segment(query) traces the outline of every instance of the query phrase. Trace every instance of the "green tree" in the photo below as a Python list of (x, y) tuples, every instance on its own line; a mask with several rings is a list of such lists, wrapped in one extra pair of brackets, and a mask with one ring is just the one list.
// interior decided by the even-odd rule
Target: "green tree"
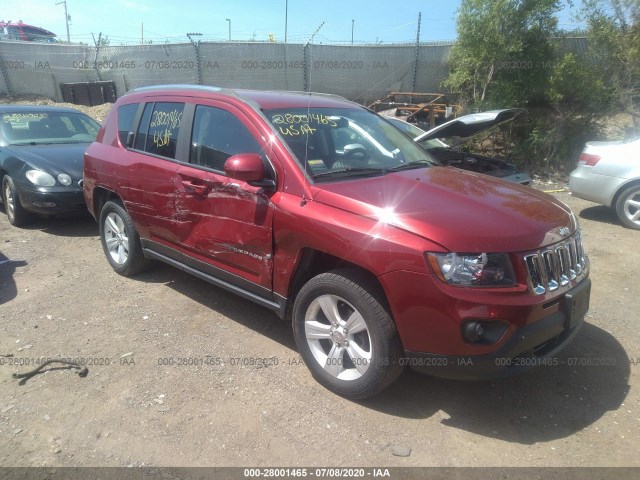
[(500, 106), (525, 106), (543, 102), (549, 79), (549, 67), (552, 63), (554, 50), (553, 39), (557, 32), (557, 22), (556, 15), (562, 5), (561, 0), (463, 0), (458, 16), (457, 25), (458, 39), (449, 56), (450, 74), (444, 84), (445, 88), (460, 94), (462, 102), (477, 108)]
[(628, 113), (632, 117), (634, 135), (640, 134), (640, 0), (583, 0), (583, 17), (586, 21), (589, 44), (588, 56), (591, 60), (592, 74), (602, 79), (611, 94), (611, 105), (615, 111)]
[(639, 32), (640, 0), (583, 0), (582, 19), (587, 29), (583, 34), (589, 37), (587, 52), (572, 51), (563, 46), (562, 32), (558, 29), (556, 15), (565, 3), (560, 0), (463, 0), (458, 17), (458, 41), (450, 54), (450, 74), (443, 86), (459, 96), (461, 103), (471, 110), (520, 106), (529, 109), (528, 121), (510, 130), (502, 145), (510, 147), (510, 158), (530, 171), (544, 174), (573, 168), (576, 160), (586, 141), (601, 137), (604, 122), (614, 110), (631, 112), (637, 125), (638, 118), (640, 55)]

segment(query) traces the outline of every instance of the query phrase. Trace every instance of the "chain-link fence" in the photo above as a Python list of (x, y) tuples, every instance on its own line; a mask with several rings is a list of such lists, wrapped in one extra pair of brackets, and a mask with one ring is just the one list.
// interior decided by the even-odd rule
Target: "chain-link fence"
[[(368, 104), (392, 91), (431, 93), (441, 91), (441, 84), (448, 74), (447, 59), (453, 43), (422, 43), (418, 45), (372, 45), (368, 46), (265, 43), (232, 43), (223, 42), (91, 47), (87, 46), (0, 41), (0, 93), (41, 95), (61, 101), (61, 84), (104, 81), (114, 83), (117, 97), (136, 87), (160, 84), (197, 84), (250, 89), (312, 91), (337, 94), (363, 104)], [(562, 49), (581, 51), (586, 44), (585, 39), (564, 39)]]

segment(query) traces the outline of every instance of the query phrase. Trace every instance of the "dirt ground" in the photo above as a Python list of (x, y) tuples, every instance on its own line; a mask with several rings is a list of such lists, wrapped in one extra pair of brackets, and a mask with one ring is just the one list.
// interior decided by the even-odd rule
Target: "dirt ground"
[[(116, 276), (104, 258), (93, 218), (39, 220), (25, 229), (11, 228), (4, 214), (0, 215), (0, 460), (1, 466), (463, 466), (640, 466), (639, 425), (640, 345), (637, 305), (640, 289), (635, 270), (640, 263), (640, 233), (621, 227), (612, 212), (561, 192), (555, 194), (579, 214), (590, 259), (593, 289), (588, 321), (574, 343), (560, 355), (558, 366), (546, 366), (516, 378), (482, 382), (460, 382), (437, 379), (406, 371), (397, 383), (376, 398), (361, 402), (346, 401), (322, 388), (311, 377), (295, 350), (291, 329), (270, 312), (161, 263), (135, 279)], [(85, 359), (90, 369), (85, 378), (58, 366), (25, 382), (13, 379), (11, 373), (30, 370), (39, 359), (58, 356)], [(401, 446), (409, 456), (395, 456)]]
[[(330, 393), (313, 380), (296, 351), (290, 327), (268, 311), (163, 264), (133, 279), (115, 275), (104, 257), (93, 218), (37, 220), (25, 229), (12, 228), (0, 207), (0, 466), (419, 466), (640, 466), (640, 345), (638, 303), (640, 288), (635, 269), (640, 265), (640, 232), (623, 228), (609, 209), (570, 197), (562, 184), (540, 183), (537, 188), (551, 191), (579, 214), (586, 248), (591, 260), (592, 296), (587, 322), (576, 340), (558, 358), (558, 366), (545, 366), (516, 378), (482, 382), (461, 382), (438, 379), (406, 371), (396, 384), (374, 399), (354, 403)], [(89, 374), (84, 378), (59, 365), (24, 382), (10, 376), (34, 368), (40, 359), (59, 356), (88, 362)], [(109, 105), (85, 110), (102, 121)]]

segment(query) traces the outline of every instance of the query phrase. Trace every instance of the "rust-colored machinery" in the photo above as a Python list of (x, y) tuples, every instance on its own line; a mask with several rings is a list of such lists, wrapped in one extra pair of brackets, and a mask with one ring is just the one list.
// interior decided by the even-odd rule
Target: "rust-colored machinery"
[(383, 98), (375, 101), (368, 107), (377, 112), (385, 112), (395, 109), (395, 116), (402, 117), (406, 122), (415, 123), (427, 124), (432, 128), (446, 119), (452, 119), (457, 117), (462, 111), (461, 105), (452, 105), (446, 101), (446, 95), (442, 93), (391, 92)]

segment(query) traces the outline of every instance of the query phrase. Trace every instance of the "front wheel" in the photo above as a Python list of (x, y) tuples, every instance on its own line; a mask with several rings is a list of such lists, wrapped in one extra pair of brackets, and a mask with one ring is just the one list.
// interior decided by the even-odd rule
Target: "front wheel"
[(31, 215), (21, 204), (15, 184), (13, 180), (9, 175), (5, 175), (2, 180), (2, 199), (9, 222), (14, 226), (21, 226), (26, 224), (31, 219)]
[(634, 185), (623, 191), (616, 203), (616, 212), (621, 222), (629, 228), (640, 230), (640, 185)]
[(293, 326), (296, 343), (299, 351), (315, 379), (328, 389), (342, 396), (353, 399), (361, 399), (373, 396), (396, 380), (403, 368), (400, 361), (402, 349), (394, 322), (383, 305), (382, 294), (374, 283), (357, 271), (344, 269), (321, 274), (313, 278), (302, 287), (295, 300), (293, 311)]
[(134, 275), (148, 268), (149, 261), (144, 257), (139, 236), (135, 229), (131, 218), (125, 208), (118, 201), (107, 201), (101, 211), (99, 223), (100, 227), (100, 237), (104, 252), (111, 266), (119, 274), (126, 276)]

